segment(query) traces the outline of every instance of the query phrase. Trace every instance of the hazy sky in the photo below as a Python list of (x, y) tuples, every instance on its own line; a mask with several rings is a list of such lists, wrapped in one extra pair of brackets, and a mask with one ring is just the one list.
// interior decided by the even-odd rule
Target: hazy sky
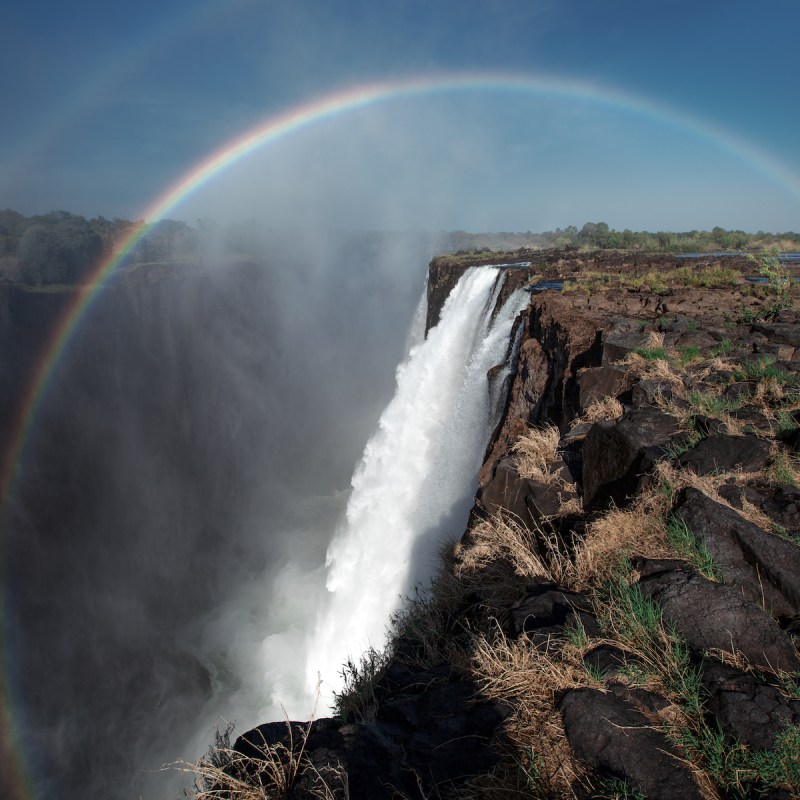
[(95, 0), (30, 0), (5, 6), (0, 37), (0, 90), (4, 111), (0, 134), (0, 204), (32, 214), (60, 208), (88, 215), (137, 217), (202, 159), (252, 127), (290, 109), (370, 83), (443, 78), (463, 73), (532, 79), (527, 90), (503, 81), (394, 97), (311, 124), (241, 160), (168, 213), (176, 218), (261, 216), (279, 226), (300, 222), (352, 228), (391, 227), (538, 230), (605, 219), (612, 227), (691, 229), (719, 225), (754, 230), (800, 230), (800, 113), (796, 41), (800, 12), (798, 0), (487, 0), (171, 0), (142, 0), (134, 5)]

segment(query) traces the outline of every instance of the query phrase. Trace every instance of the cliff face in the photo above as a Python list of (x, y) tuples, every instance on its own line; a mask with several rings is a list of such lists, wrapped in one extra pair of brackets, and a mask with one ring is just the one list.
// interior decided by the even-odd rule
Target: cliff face
[[(275, 752), (294, 753), (294, 797), (421, 797), (454, 790), (458, 796), (617, 797), (800, 797), (800, 701), (796, 692), (800, 672), (800, 476), (794, 462), (800, 436), (800, 314), (788, 283), (754, 290), (740, 275), (742, 264), (709, 260), (686, 271), (668, 257), (619, 256), (598, 276), (596, 260), (575, 255), (561, 271), (578, 279), (578, 292), (533, 294), (515, 329), (519, 340), (502, 419), (489, 444), (469, 528), (447, 557), (430, 596), (411, 604), (397, 624), (391, 650), (354, 668), (337, 717), (294, 730), (293, 746), (282, 723), (266, 724), (240, 737), (222, 769), (206, 773), (219, 789), (237, 769), (252, 776)], [(434, 325), (447, 292), (467, 265), (437, 262), (430, 268), (428, 325)], [(516, 283), (559, 268), (552, 256), (545, 263), (508, 271)], [(663, 270), (649, 279), (655, 261)]]

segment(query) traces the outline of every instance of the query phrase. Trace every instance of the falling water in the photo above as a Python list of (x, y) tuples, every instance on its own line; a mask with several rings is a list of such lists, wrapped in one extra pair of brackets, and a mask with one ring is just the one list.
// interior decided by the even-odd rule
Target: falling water
[(412, 347), (405, 362), (398, 368), (395, 395), (380, 418), (378, 429), (368, 442), (352, 480), (352, 491), (344, 519), (327, 551), (327, 591), (309, 649), (307, 677), (310, 686), (322, 676), (322, 701), (330, 702), (330, 692), (338, 687), (337, 675), (348, 657), (357, 658), (369, 648), (383, 646), (387, 622), (400, 604), (402, 595), (430, 577), (434, 568), (435, 553), (444, 536), (460, 535), (475, 491), (476, 477), (489, 433), (491, 411), (487, 371), (505, 359), (513, 321), (528, 299), (524, 292), (516, 291), (493, 317), (504, 273), (494, 266), (468, 269), (446, 300), (439, 323), (422, 342)]

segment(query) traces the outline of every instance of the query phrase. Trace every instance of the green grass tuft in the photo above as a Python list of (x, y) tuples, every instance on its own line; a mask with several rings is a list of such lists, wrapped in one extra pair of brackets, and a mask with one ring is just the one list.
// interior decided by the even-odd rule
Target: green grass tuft
[(671, 515), (667, 521), (667, 541), (679, 557), (688, 560), (695, 569), (709, 579), (717, 582), (721, 581), (720, 571), (706, 545), (700, 541), (681, 518)]

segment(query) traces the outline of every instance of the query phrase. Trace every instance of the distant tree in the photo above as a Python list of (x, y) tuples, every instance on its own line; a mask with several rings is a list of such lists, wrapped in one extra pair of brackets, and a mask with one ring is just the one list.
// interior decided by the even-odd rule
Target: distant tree
[(49, 283), (60, 283), (64, 281), (67, 271), (66, 266), (59, 255), (55, 239), (50, 228), (42, 224), (33, 224), (26, 229), (20, 240), (18, 251), (19, 266), (18, 277), (21, 282), (37, 286)]
[(597, 227), (595, 223), (586, 222), (582, 227), (578, 234), (578, 238), (582, 243), (589, 244), (593, 244), (596, 230)]
[(20, 238), (17, 253), (18, 263), (18, 281), (38, 286), (56, 283), (80, 283), (103, 254), (103, 241), (84, 217), (61, 212), (32, 217)]

